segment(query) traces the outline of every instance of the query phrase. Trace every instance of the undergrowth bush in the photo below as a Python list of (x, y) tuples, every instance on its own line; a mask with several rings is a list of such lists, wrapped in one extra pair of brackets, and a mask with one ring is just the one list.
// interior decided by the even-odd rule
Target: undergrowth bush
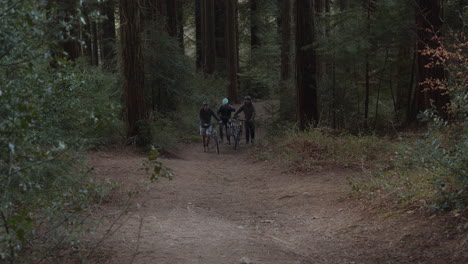
[(358, 167), (367, 171), (375, 168), (378, 166), (393, 166), (394, 157), (401, 147), (399, 143), (395, 144), (392, 140), (378, 137), (373, 135), (367, 136), (357, 136), (349, 134), (334, 134), (330, 130), (323, 128), (316, 129), (312, 128), (305, 131), (301, 131), (287, 124), (284, 124), (272, 129), (272, 134), (265, 140), (259, 142), (258, 151), (258, 158), (263, 160), (270, 159), (279, 156), (280, 160), (296, 170), (303, 171), (310, 171), (319, 170), (328, 165), (348, 167)]
[[(467, 79), (468, 61), (466, 54), (468, 43), (462, 35), (455, 44), (435, 50), (427, 50), (423, 51), (432, 56), (437, 57), (437, 61), (443, 61), (450, 72), (450, 78), (446, 83), (442, 83), (437, 80), (426, 80), (430, 87), (438, 92), (449, 92), (451, 103), (444, 108), (445, 113), (441, 113), (435, 109), (430, 109), (420, 114), (420, 119), (429, 127), (421, 139), (417, 140), (416, 144), (408, 147), (399, 157), (398, 167), (393, 170), (381, 170), (368, 182), (355, 182), (354, 187), (358, 192), (371, 197), (383, 197), (390, 198), (398, 204), (428, 207), (433, 209), (446, 211), (453, 210), (466, 213), (468, 204), (468, 157), (467, 153), (468, 145), (468, 112), (467, 105), (468, 101)], [(435, 65), (427, 65), (431, 67)]]
[[(55, 36), (61, 36), (65, 32), (60, 28), (51, 27), (53, 17), (47, 16), (45, 1), (1, 1), (0, 6), (0, 36), (0, 131), (0, 205), (0, 260), (32, 262), (51, 253), (51, 249), (57, 248), (64, 244), (77, 246), (79, 242), (79, 233), (84, 230), (84, 225), (88, 218), (85, 212), (91, 203), (99, 202), (108, 191), (109, 186), (99, 184), (89, 177), (83, 156), (84, 150), (119, 138), (122, 125), (119, 114), (121, 107), (118, 101), (117, 84), (115, 76), (103, 72), (98, 68), (91, 67), (80, 61), (72, 62), (65, 60), (58, 50), (50, 51), (50, 47), (57, 48)], [(59, 25), (66, 28), (68, 22)], [(53, 52), (58, 57), (51, 57)]]

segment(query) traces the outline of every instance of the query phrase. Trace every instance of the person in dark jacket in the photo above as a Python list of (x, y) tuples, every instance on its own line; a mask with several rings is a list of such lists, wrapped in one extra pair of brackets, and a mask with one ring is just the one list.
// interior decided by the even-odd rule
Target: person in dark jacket
[(253, 144), (255, 140), (255, 121), (256, 111), (250, 96), (245, 96), (244, 99), (244, 103), (234, 114), (234, 118), (237, 118), (240, 112), (244, 112), (245, 120), (245, 130), (246, 142), (248, 145), (250, 137)]
[(209, 146), (210, 137), (212, 128), (211, 123), (211, 117), (213, 117), (219, 122), (221, 122), (221, 120), (213, 111), (210, 107), (209, 105), (209, 101), (203, 101), (203, 106), (200, 110), (199, 114), (200, 124), (200, 134), (203, 138), (204, 152), (208, 152)]
[(231, 117), (232, 113), (236, 111), (234, 107), (233, 106), (229, 104), (229, 100), (225, 97), (222, 101), (222, 103), (219, 107), (217, 113), (220, 118), (221, 118), (222, 122), (222, 124), (219, 129), (221, 142), (223, 141), (223, 130), (227, 131), (226, 132), (226, 137), (230, 145), (230, 136), (228, 132), (228, 123)]

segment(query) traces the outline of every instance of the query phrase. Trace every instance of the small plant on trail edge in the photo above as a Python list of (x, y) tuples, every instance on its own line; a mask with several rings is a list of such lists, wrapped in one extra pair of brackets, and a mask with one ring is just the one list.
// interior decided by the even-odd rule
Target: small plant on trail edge
[(172, 180), (174, 175), (173, 174), (172, 170), (169, 168), (164, 166), (158, 159), (160, 157), (160, 153), (159, 152), (156, 148), (152, 147), (147, 161), (144, 162), (143, 167), (145, 171), (149, 174), (151, 182), (155, 182), (159, 180), (160, 177), (165, 178), (169, 180)]

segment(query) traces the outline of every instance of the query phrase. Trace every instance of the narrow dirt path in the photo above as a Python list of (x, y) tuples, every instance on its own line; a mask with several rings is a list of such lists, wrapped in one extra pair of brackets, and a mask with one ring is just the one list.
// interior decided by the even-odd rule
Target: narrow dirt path
[[(430, 220), (405, 218), (407, 223), (398, 222), (400, 218), (371, 219), (366, 211), (354, 200), (348, 198), (350, 187), (346, 179), (352, 172), (338, 169), (310, 174), (297, 174), (286, 171), (273, 162), (256, 162), (245, 145), (238, 153), (225, 143), (221, 148), (221, 154), (203, 153), (200, 145), (185, 145), (177, 154), (177, 158), (163, 159), (164, 164), (174, 170), (175, 178), (171, 181), (162, 180), (154, 184), (147, 184), (147, 178), (140, 167), (146, 157), (130, 151), (97, 152), (90, 156), (90, 163), (95, 169), (97, 177), (102, 179), (109, 178), (122, 184), (121, 190), (114, 195), (113, 200), (102, 207), (100, 212), (106, 216), (103, 227), (120, 228), (105, 242), (102, 250), (106, 256), (96, 259), (100, 263), (178, 263), (270, 263), (274, 264), (319, 263), (449, 263), (452, 258), (450, 251), (444, 249), (451, 247), (435, 243), (430, 234), (436, 229)], [(122, 210), (129, 190), (139, 190), (126, 215), (118, 219), (118, 212)], [(420, 237), (413, 230), (426, 225), (428, 229), (427, 237)]]

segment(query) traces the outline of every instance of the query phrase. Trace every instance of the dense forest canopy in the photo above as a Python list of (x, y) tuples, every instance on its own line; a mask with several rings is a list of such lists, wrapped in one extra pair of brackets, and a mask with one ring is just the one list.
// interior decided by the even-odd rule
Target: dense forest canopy
[[(190, 132), (198, 127), (197, 112), (202, 101), (210, 100), (216, 107), (223, 97), (240, 104), (244, 96), (250, 95), (256, 100), (272, 102), (272, 129), (306, 131), (317, 129), (333, 130), (337, 134), (370, 135), (392, 135), (413, 129), (427, 133), (413, 154), (416, 166), (427, 169), (432, 175), (443, 209), (466, 208), (468, 183), (467, 172), (467, 77), (468, 73), (467, 4), (465, 0), (335, 0), (192, 0), (2, 0), (0, 7), (0, 259), (13, 260), (28, 250), (44, 246), (48, 249), (38, 250), (38, 256), (46, 258), (51, 249), (62, 243), (78, 243), (77, 227), (85, 223), (83, 210), (100, 199), (108, 187), (98, 184), (88, 177), (82, 161), (87, 150), (119, 142), (143, 147), (164, 149), (180, 140), (188, 140)], [(45, 228), (42, 223), (51, 223), (56, 229)]]

